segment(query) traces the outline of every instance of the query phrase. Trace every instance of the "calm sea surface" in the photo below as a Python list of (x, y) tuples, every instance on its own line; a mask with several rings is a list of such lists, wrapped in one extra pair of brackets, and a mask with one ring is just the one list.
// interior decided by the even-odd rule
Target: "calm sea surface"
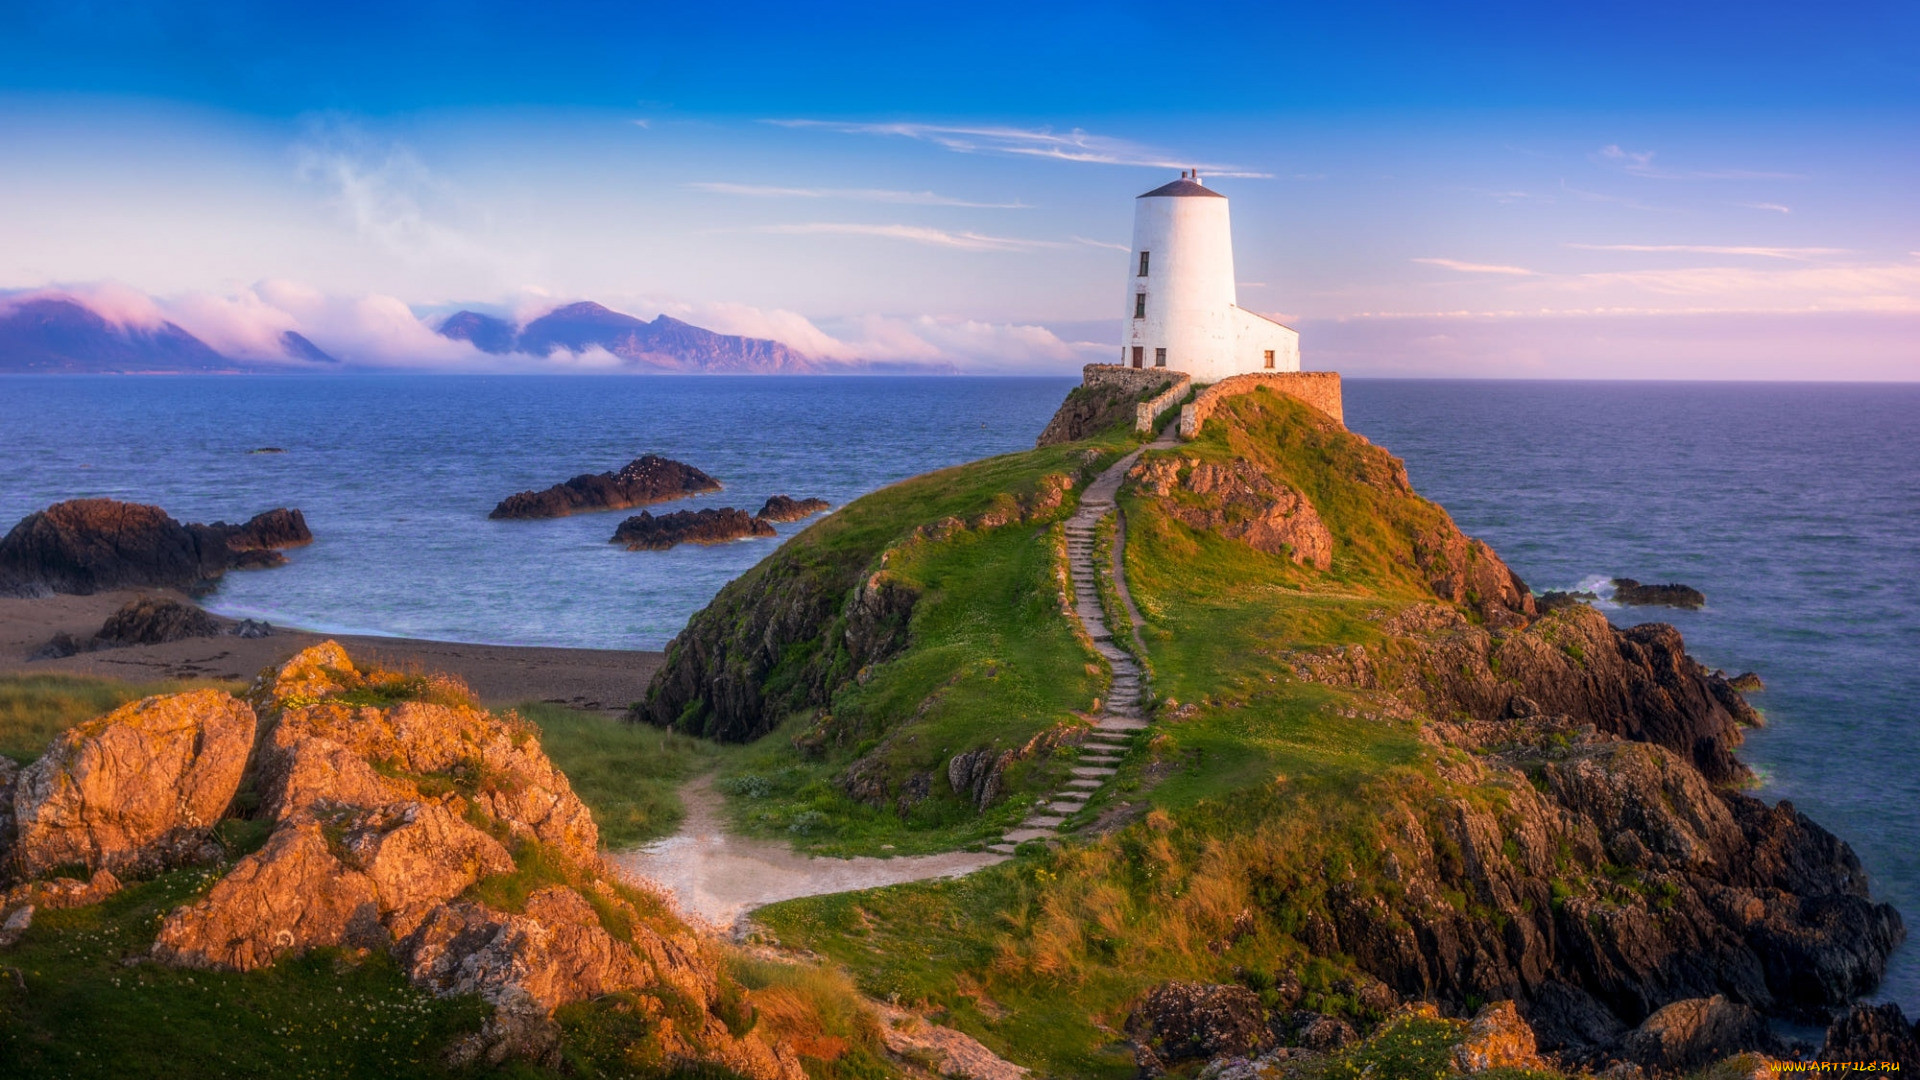
[[(484, 516), (501, 497), (660, 452), (715, 474), (726, 490), (664, 507), (738, 506), (751, 511), (774, 492), (841, 503), (906, 475), (1029, 446), (1071, 380), (968, 378), (475, 378), (367, 376), (323, 378), (8, 378), (0, 381), (0, 528), (58, 499), (97, 495), (157, 503), (182, 520), (239, 520), (274, 505), (302, 507), (318, 540), (280, 570), (232, 574), (209, 601), (216, 612), (320, 629), (515, 644), (658, 649), (726, 582), (772, 551), (773, 540), (635, 554), (607, 544), (620, 512), (538, 522), (491, 522)], [(1857, 847), (1879, 894), (1920, 924), (1920, 386), (1349, 381), (1349, 425), (1407, 460), (1414, 485), (1495, 547), (1537, 591), (1621, 576), (1692, 584), (1710, 597), (1705, 611), (1611, 610), (1615, 622), (1672, 621), (1706, 665), (1761, 673), (1769, 688), (1753, 699), (1770, 720), (1743, 751), (1765, 778), (1764, 797), (1789, 799)], [(1920, 948), (1897, 956), (1884, 993), (1920, 1012)]]

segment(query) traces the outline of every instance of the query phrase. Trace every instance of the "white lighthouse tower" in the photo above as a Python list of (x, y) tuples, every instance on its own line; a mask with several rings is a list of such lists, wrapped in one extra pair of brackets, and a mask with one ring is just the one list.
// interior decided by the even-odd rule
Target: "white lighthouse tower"
[(1299, 371), (1299, 335), (1294, 329), (1238, 307), (1227, 198), (1201, 184), (1196, 170), (1138, 197), (1125, 300), (1122, 364), (1134, 368), (1164, 368), (1189, 374), (1196, 383), (1213, 383), (1240, 373)]

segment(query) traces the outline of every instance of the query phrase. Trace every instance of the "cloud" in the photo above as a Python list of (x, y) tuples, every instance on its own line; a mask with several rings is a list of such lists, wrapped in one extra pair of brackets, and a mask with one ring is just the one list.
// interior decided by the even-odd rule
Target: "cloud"
[(1465, 273), (1505, 275), (1510, 276), (1535, 276), (1536, 272), (1525, 268), (1503, 265), (1465, 262), (1446, 258), (1426, 257), (1417, 257), (1410, 260), (1416, 263), (1437, 266)]
[(1245, 178), (1272, 178), (1272, 173), (1250, 171), (1239, 166), (1179, 159), (1163, 151), (1144, 147), (1126, 140), (1091, 134), (1076, 128), (1062, 134), (1049, 128), (1026, 128), (996, 125), (962, 126), (909, 122), (855, 123), (809, 119), (771, 119), (764, 122), (787, 128), (824, 130), (838, 133), (901, 137), (927, 142), (959, 153), (985, 153), (1033, 157), (1067, 162), (1177, 169), (1198, 168), (1203, 175)]
[(1721, 170), (1677, 171), (1654, 166), (1655, 151), (1626, 151), (1616, 144), (1609, 144), (1598, 151), (1597, 158), (1602, 161), (1618, 163), (1626, 173), (1642, 178), (1684, 180), (1745, 180), (1768, 179), (1805, 179), (1804, 175), (1791, 173), (1747, 170)]
[(1097, 240), (1090, 238), (1075, 235), (1071, 237), (1074, 242), (1097, 248), (1127, 252), (1131, 251), (1130, 246), (1122, 244)]
[(1783, 214), (1791, 214), (1791, 207), (1777, 203), (1758, 202), (1754, 203), (1741, 203), (1736, 205), (1746, 208)]
[(966, 231), (957, 232), (916, 225), (814, 222), (761, 226), (754, 231), (785, 235), (836, 235), (876, 237), (969, 251), (1021, 251), (1062, 246), (1059, 242), (995, 236)]
[(9, 308), (28, 301), (44, 299), (63, 299), (76, 301), (111, 323), (125, 328), (154, 329), (169, 321), (169, 315), (147, 294), (115, 282), (94, 282), (75, 285), (60, 285), (26, 290), (5, 296), (0, 303)]
[(1585, 250), (1650, 253), (1681, 253), (1731, 255), (1796, 260), (1810, 260), (1818, 257), (1848, 254), (1848, 249), (1809, 247), (1724, 246), (1673, 244), (1663, 245), (1566, 243), (1566, 247)]
[(714, 193), (763, 198), (787, 198), (830, 199), (895, 204), (994, 209), (1029, 209), (1032, 205), (1022, 202), (977, 202), (946, 196), (930, 191), (907, 191), (883, 189), (845, 188), (807, 188), (744, 184), (725, 182), (695, 182), (685, 185), (690, 188)]

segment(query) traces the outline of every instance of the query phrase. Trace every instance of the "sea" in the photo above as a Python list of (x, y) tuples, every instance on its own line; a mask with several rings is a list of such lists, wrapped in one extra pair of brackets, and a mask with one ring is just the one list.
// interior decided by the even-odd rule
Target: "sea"
[[(658, 452), (718, 477), (724, 490), (653, 509), (735, 506), (752, 511), (774, 493), (844, 502), (913, 474), (1028, 447), (1073, 381), (1063, 378), (911, 377), (478, 377), (367, 375), (320, 377), (10, 377), (0, 380), (0, 528), (59, 499), (98, 495), (157, 504), (182, 521), (238, 521), (277, 505), (302, 508), (317, 540), (278, 570), (231, 573), (206, 602), (217, 613), (324, 631), (519, 645), (660, 649), (722, 586), (774, 550), (777, 538), (633, 553), (607, 542), (624, 512), (539, 521), (489, 521), (486, 513), (503, 497)], [(1767, 719), (1742, 749), (1768, 800), (1787, 799), (1855, 846), (1879, 898), (1895, 903), (1920, 932), (1920, 385), (1352, 380), (1345, 387), (1348, 426), (1405, 459), (1415, 487), (1492, 545), (1535, 590), (1588, 588), (1616, 623), (1672, 622), (1707, 666), (1760, 674), (1767, 688), (1751, 698)], [(1701, 611), (1617, 607), (1606, 599), (1612, 577), (1691, 584), (1709, 598)], [(1897, 954), (1880, 994), (1920, 1014), (1920, 946)]]

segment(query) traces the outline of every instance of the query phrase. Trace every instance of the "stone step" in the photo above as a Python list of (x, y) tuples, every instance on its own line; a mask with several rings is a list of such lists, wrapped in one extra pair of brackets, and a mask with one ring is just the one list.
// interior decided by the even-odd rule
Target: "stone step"
[(1103, 744), (1115, 746), (1124, 746), (1130, 744), (1131, 737), (1128, 733), (1092, 730), (1084, 737), (1089, 741), (1089, 745), (1096, 741)]
[(1068, 815), (1076, 813), (1085, 808), (1085, 802), (1078, 802), (1056, 801), (1046, 805), (1046, 809)]
[(1077, 788), (1090, 791), (1098, 789), (1104, 785), (1101, 780), (1089, 778), (1075, 778), (1066, 782), (1069, 788)]
[(1017, 848), (1015, 844), (1002, 842), (987, 845), (986, 850), (993, 853), (1010, 856), (1016, 853)]
[(1038, 828), (1022, 827), (1007, 831), (1003, 836), (1003, 842), (1011, 844), (1018, 844), (1033, 840), (1043, 839), (1054, 835), (1054, 830)]
[(1109, 731), (1138, 731), (1143, 730), (1149, 726), (1146, 721), (1138, 718), (1112, 715), (1108, 715), (1101, 718), (1095, 725), (1097, 729)]
[(1022, 822), (1021, 826), (1027, 828), (1056, 828), (1065, 822), (1065, 815), (1035, 813)]
[(1111, 776), (1117, 774), (1117, 769), (1109, 766), (1075, 766), (1070, 771), (1073, 776), (1090, 778)]

